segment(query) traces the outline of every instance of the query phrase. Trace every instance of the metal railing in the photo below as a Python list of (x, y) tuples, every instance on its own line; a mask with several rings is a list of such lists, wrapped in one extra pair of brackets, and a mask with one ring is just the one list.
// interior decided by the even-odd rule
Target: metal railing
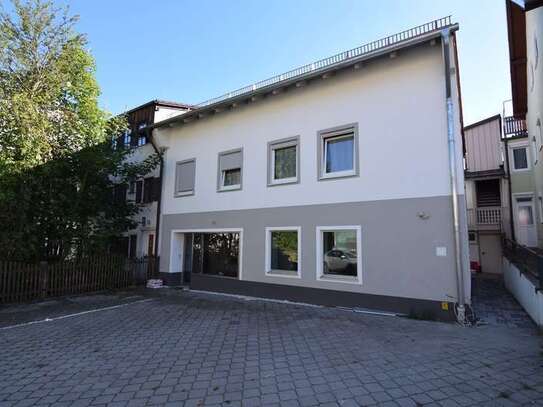
[(527, 136), (527, 128), (525, 119), (523, 118), (512, 116), (504, 117), (503, 121), (504, 133), (505, 136)]
[(541, 291), (543, 288), (543, 256), (535, 251), (506, 238), (502, 242), (503, 251), (503, 255), (518, 268), (521, 273), (531, 276), (536, 286), (536, 290)]
[(447, 27), (451, 25), (451, 16), (447, 16), (378, 40), (365, 44), (361, 46), (303, 66), (233, 91), (212, 99), (207, 100), (196, 105), (196, 107), (204, 107), (215, 103), (251, 92), (264, 87), (301, 76), (308, 73), (326, 68), (353, 58), (356, 58), (412, 39)]
[(502, 209), (506, 209), (499, 207), (480, 207), (468, 209), (468, 223), (470, 226), (483, 225), (491, 226), (494, 225), (500, 227), (502, 223)]

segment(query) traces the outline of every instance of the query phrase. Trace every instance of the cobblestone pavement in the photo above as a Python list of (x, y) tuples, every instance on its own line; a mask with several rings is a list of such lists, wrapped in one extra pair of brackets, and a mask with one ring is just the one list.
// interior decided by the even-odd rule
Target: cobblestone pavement
[(535, 324), (513, 296), (505, 288), (502, 276), (488, 275), (481, 274), (472, 276), (472, 304), (477, 317), (484, 323), (495, 325), (507, 326), (514, 328), (534, 328)]
[(184, 406), (358, 406), (373, 405), (394, 406), (543, 405), (543, 339), (532, 327), (514, 328), (490, 325), (474, 328), (463, 328), (450, 324), (362, 314), (336, 309), (251, 300), (191, 292), (177, 292), (114, 308), (0, 330), (0, 406), (28, 406), (32, 405), (77, 406), (100, 405), (123, 406), (161, 405)]

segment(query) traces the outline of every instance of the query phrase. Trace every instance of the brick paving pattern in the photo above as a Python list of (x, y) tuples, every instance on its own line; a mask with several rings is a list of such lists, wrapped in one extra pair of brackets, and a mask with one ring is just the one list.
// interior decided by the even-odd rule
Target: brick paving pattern
[(142, 406), (146, 405), (197, 406), (400, 406), (543, 405), (543, 355), (542, 340), (533, 327), (514, 328), (490, 325), (476, 328), (463, 328), (450, 324), (368, 315), (335, 309), (239, 299), (208, 294), (182, 292), (118, 308), (35, 324), (0, 330), (0, 406)]
[(484, 323), (495, 325), (507, 326), (514, 328), (531, 328), (536, 327), (534, 323), (513, 296), (505, 288), (502, 276), (482, 275), (475, 275), (472, 279), (472, 299), (473, 307), (477, 317)]

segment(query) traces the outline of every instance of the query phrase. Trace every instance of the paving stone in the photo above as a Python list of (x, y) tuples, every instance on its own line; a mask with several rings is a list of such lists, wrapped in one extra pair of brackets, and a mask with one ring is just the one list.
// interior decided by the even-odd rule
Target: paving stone
[[(153, 301), (75, 317), (0, 331), (0, 407), (52, 405), (59, 406), (143, 405), (208, 406), (335, 406), (393, 405), (408, 407), (420, 405), (464, 406), (483, 405), (499, 406), (543, 404), (543, 367), (539, 337), (533, 325), (512, 326), (511, 320), (521, 321), (526, 317), (515, 308), (511, 308), (509, 323), (503, 314), (495, 318), (497, 324), (474, 328), (461, 328), (456, 325), (387, 317), (370, 316), (334, 309), (247, 300), (183, 291), (174, 295), (153, 297)], [(499, 295), (488, 296), (505, 304)], [(488, 305), (484, 312), (492, 313)]]

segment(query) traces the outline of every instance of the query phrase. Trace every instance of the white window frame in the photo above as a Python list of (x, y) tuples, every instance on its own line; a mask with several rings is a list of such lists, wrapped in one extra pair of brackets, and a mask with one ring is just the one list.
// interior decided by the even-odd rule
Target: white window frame
[[(316, 275), (317, 281), (363, 285), (362, 272), (362, 246), (361, 225), (343, 225), (341, 226), (316, 226)], [(356, 231), (356, 235), (357, 241), (356, 245), (357, 249), (357, 277), (347, 276), (340, 276), (324, 275), (323, 270), (323, 232), (343, 231), (341, 230), (352, 230)]]
[[(324, 180), (348, 177), (359, 176), (359, 138), (358, 123), (353, 123), (345, 125), (318, 131), (317, 135), (318, 149), (318, 180)], [(353, 168), (349, 170), (330, 172), (326, 172), (326, 160), (328, 152), (328, 145), (327, 141), (333, 139), (349, 138), (353, 137)]]
[[(265, 230), (266, 235), (265, 238), (265, 275), (272, 277), (297, 278), (300, 279), (302, 271), (302, 230), (300, 226), (287, 226), (283, 227), (266, 227)], [(298, 265), (296, 274), (292, 273), (288, 274), (290, 272), (286, 270), (273, 270), (271, 267), (271, 245), (272, 241), (271, 237), (272, 233), (279, 231), (297, 231), (297, 243)]]
[[(268, 186), (280, 185), (298, 183), (300, 178), (300, 140), (299, 136), (292, 137), (268, 142)], [(295, 165), (296, 171), (296, 175), (293, 177), (278, 179), (275, 178), (275, 151), (279, 149), (287, 148), (290, 147), (296, 147), (296, 153), (295, 157), (296, 161)]]
[[(241, 189), (241, 181), (240, 182), (240, 184), (236, 184), (225, 186), (224, 184), (226, 171), (237, 170), (235, 169), (228, 169), (230, 170), (225, 170), (221, 171), (220, 180), (219, 191), (224, 191), (237, 190)], [(239, 167), (240, 175), (240, 180), (241, 180), (241, 173), (242, 169), (240, 168)]]
[[(218, 180), (217, 191), (220, 192), (242, 190), (243, 180), (243, 165), (244, 167), (243, 158), (244, 160), (243, 153), (243, 148), (237, 148), (231, 150), (219, 152), (218, 155), (217, 164)], [(241, 164), (239, 168), (240, 174), (240, 182), (241, 183), (227, 186), (224, 185), (225, 175), (226, 170), (221, 170), (220, 165), (221, 156), (230, 154), (238, 152), (241, 154)], [(229, 170), (235, 169), (234, 167)]]
[[(510, 155), (512, 159), (512, 165), (513, 163), (511, 170), (513, 172), (522, 172), (531, 170), (531, 155), (530, 150), (528, 145), (523, 144), (521, 145), (513, 145), (509, 147), (510, 149)], [(516, 168), (516, 164), (515, 160), (514, 151), (514, 150), (518, 149), (525, 149), (526, 153), (527, 167), (525, 168)]]

